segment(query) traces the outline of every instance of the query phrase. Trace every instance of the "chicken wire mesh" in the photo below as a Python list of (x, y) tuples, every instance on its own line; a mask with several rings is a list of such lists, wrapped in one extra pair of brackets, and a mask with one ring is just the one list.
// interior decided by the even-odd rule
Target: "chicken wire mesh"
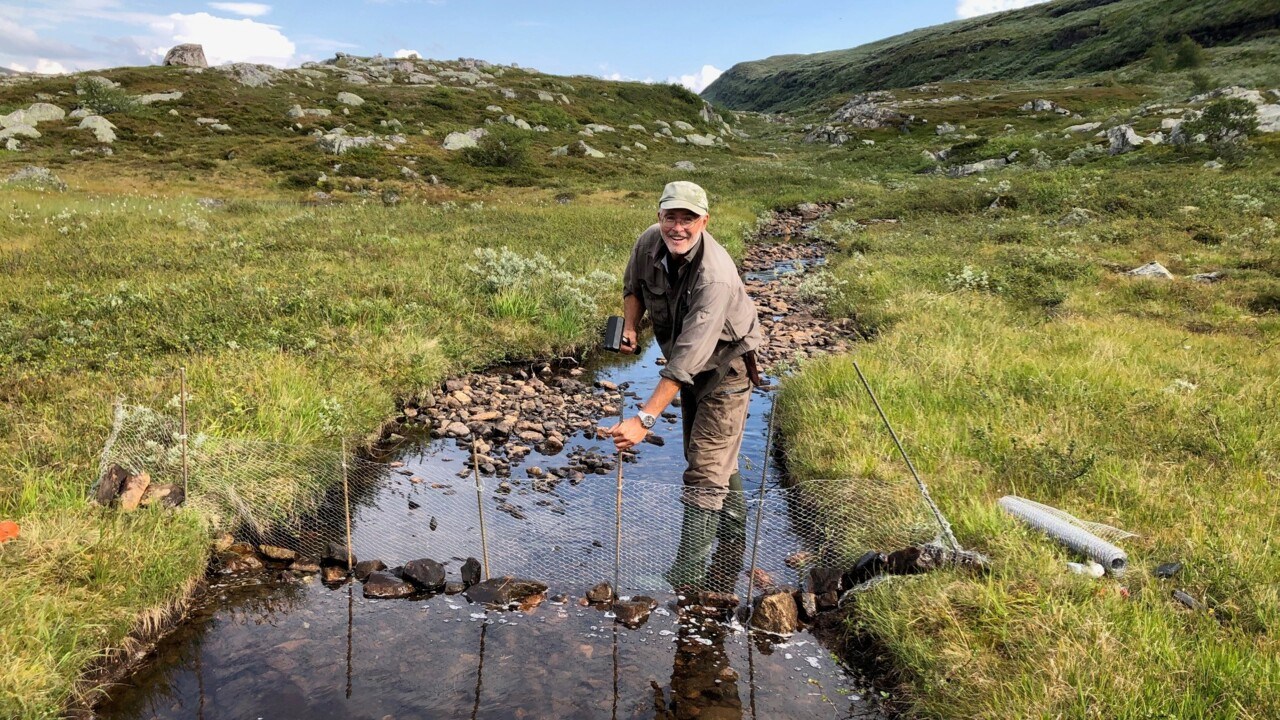
[[(581, 588), (607, 579), (626, 591), (666, 591), (682, 585), (742, 593), (750, 586), (801, 585), (812, 567), (848, 569), (863, 553), (929, 544), (958, 550), (940, 514), (912, 478), (811, 480), (791, 486), (782, 473), (761, 472), (758, 464), (743, 463), (743, 489), (730, 491), (721, 511), (697, 511), (683, 504), (681, 483), (633, 479), (641, 473), (633, 457), (624, 458), (619, 504), (616, 459), (581, 475), (519, 478), (477, 477), (468, 455), (437, 450), (412, 463), (376, 462), (325, 448), (262, 442), (195, 433), (186, 446), (187, 502), (214, 528), (231, 532), (240, 541), (291, 549), (304, 557), (319, 557), (329, 543), (346, 544), (349, 508), (352, 548), (358, 560), (379, 559), (391, 567), (423, 557), (443, 562), (453, 575), (468, 556), (484, 560), (490, 576), (517, 576)], [(147, 472), (153, 483), (184, 483), (181, 423), (169, 415), (138, 405), (118, 405), (111, 435), (102, 453), (100, 481), (117, 465), (132, 474)]]

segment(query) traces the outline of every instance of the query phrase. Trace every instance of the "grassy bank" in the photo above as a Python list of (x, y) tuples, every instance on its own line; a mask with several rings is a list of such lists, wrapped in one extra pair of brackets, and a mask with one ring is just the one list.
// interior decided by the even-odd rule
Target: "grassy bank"
[[(1264, 718), (1280, 715), (1280, 557), (1271, 543), (1280, 515), (1270, 497), (1276, 481), (1280, 434), (1273, 419), (1280, 397), (1275, 358), (1279, 337), (1275, 162), (1262, 154), (1250, 168), (1215, 175), (1185, 163), (1111, 166), (1105, 171), (1007, 173), (1000, 182), (914, 178), (896, 191), (867, 187), (862, 205), (829, 220), (824, 232), (846, 250), (832, 271), (847, 284), (832, 310), (857, 317), (877, 337), (858, 358), (962, 543), (992, 556), (990, 576), (945, 572), (886, 583), (859, 597), (849, 627), (874, 638), (893, 657), (909, 715), (923, 717)], [(778, 407), (794, 475), (813, 478), (906, 473), (846, 358), (810, 363), (784, 384)], [(1121, 544), (1130, 552), (1131, 570), (1124, 578), (1095, 580), (1067, 572), (1063, 561), (1080, 559), (1004, 515), (994, 503), (1004, 494), (1019, 494), (1140, 535)], [(1119, 272), (1158, 260), (1181, 277), (1171, 281), (1131, 277)], [(1183, 588), (1212, 610), (1193, 612), (1170, 598), (1172, 589)], [(1172, 581), (1154, 577), (1155, 565), (1176, 560), (1186, 566)], [(1218, 283), (1196, 283), (1185, 276), (1215, 270), (1225, 273)], [(1083, 223), (1062, 220), (1073, 207), (1092, 211)], [(876, 217), (898, 218), (898, 224), (858, 224)]]

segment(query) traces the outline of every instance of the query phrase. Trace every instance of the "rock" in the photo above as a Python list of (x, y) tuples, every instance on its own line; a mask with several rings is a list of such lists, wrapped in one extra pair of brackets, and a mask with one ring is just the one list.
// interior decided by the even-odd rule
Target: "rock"
[(1046, 99), (1037, 99), (1023, 104), (1019, 109), (1023, 111), (1040, 112), (1057, 112), (1060, 114), (1070, 114), (1070, 111), (1060, 107), (1055, 103)]
[(418, 591), (413, 584), (384, 571), (372, 572), (363, 582), (363, 594), (365, 598), (384, 599), (393, 599), (409, 597)]
[(936, 126), (935, 133), (940, 136), (957, 132), (957, 127), (949, 123), (943, 123)]
[(91, 115), (83, 118), (78, 126), (78, 129), (90, 129), (94, 134), (98, 142), (111, 144), (117, 137), (114, 131), (117, 127), (104, 117), (97, 115)]
[(893, 552), (888, 555), (885, 565), (886, 571), (892, 574), (902, 575), (919, 574), (926, 569), (919, 564), (923, 554), (919, 547), (907, 547)]
[(180, 66), (204, 68), (209, 67), (201, 44), (180, 44), (169, 49), (164, 58), (163, 65), (168, 66)]
[(888, 558), (883, 553), (876, 551), (868, 551), (861, 556), (849, 570), (845, 572), (842, 578), (842, 584), (844, 588), (851, 588), (868, 580), (884, 571), (887, 566)]
[(948, 168), (947, 175), (953, 177), (965, 177), (971, 175), (1006, 166), (1008, 164), (1008, 160), (1004, 158), (994, 158)]
[(685, 171), (696, 171), (696, 166), (693, 162), (685, 160), (675, 162), (672, 168)]
[(42, 122), (62, 121), (66, 117), (66, 112), (61, 108), (52, 104), (40, 102), (32, 104), (23, 113), (23, 117), (26, 124), (34, 126)]
[(595, 158), (602, 158), (606, 157), (604, 153), (588, 145), (584, 141), (580, 140), (570, 145), (558, 147), (551, 151), (552, 156), (586, 157)]
[(294, 572), (301, 573), (316, 573), (321, 572), (321, 567), (315, 560), (307, 558), (301, 558), (291, 563), (289, 569)]
[(209, 126), (210, 129), (219, 132), (228, 132), (232, 130), (230, 126), (224, 123), (214, 123)]
[(471, 602), (478, 603), (497, 608), (505, 608), (526, 598), (544, 593), (548, 585), (535, 581), (504, 576), (499, 578), (493, 578), (468, 587), (464, 593)]
[(344, 91), (337, 94), (337, 102), (354, 107), (358, 107), (364, 104), (364, 99), (353, 93)]
[(612, 586), (607, 582), (601, 582), (589, 590), (585, 596), (589, 603), (607, 603), (612, 602), (615, 596)]
[(1213, 170), (1219, 170), (1223, 168), (1223, 164), (1217, 160), (1210, 160), (1203, 163), (1202, 167), (1206, 169)]
[(481, 580), (482, 565), (478, 559), (469, 556), (462, 566), (460, 572), (462, 581), (465, 587), (469, 587), (478, 584)]
[(455, 151), (470, 147), (476, 147), (478, 144), (478, 140), (488, 134), (488, 131), (482, 128), (475, 128), (464, 132), (453, 132), (448, 134), (445, 138), (442, 144), (443, 149), (450, 151)]
[(751, 625), (757, 629), (778, 635), (788, 636), (795, 632), (798, 626), (798, 609), (794, 598), (790, 592), (776, 592), (761, 597), (756, 601), (755, 608), (751, 618)]
[(1136, 149), (1140, 146), (1147, 143), (1147, 139), (1137, 134), (1130, 125), (1124, 124), (1106, 130), (1106, 136), (1109, 142), (1108, 152), (1112, 155), (1127, 153)]
[(1091, 132), (1103, 126), (1101, 122), (1089, 122), (1091, 123), (1086, 123), (1069, 126), (1064, 131), (1068, 133), (1080, 133)]
[(810, 592), (801, 592), (796, 592), (797, 600), (797, 605), (803, 619), (809, 622), (813, 622), (818, 616), (817, 596)]
[(1093, 211), (1083, 208), (1075, 207), (1062, 216), (1057, 222), (1058, 226), (1076, 227), (1088, 224), (1099, 219), (1099, 214)]
[(348, 577), (348, 572), (345, 568), (336, 566), (327, 566), (321, 565), (321, 576), (322, 582), (331, 585), (341, 583), (346, 581)]
[(169, 91), (171, 92), (145, 94), (135, 98), (136, 102), (142, 105), (151, 105), (158, 102), (167, 102), (179, 100), (183, 97), (183, 93), (179, 91)]
[[(349, 570), (353, 567), (348, 562), (348, 551), (346, 545), (333, 541), (329, 541), (324, 552), (321, 557), (321, 565), (340, 567), (345, 570)], [(359, 562), (353, 552), (350, 554), (350, 560), (352, 564)]]
[(185, 500), (185, 492), (182, 486), (173, 483), (159, 484), (152, 483), (142, 497), (141, 505), (145, 507), (156, 505), (166, 509), (171, 509), (181, 506)]
[(843, 572), (836, 568), (824, 567), (812, 567), (809, 572), (808, 590), (819, 596), (828, 592), (838, 593), (842, 590)]
[[(108, 506), (116, 499), (123, 487), (125, 482), (129, 476), (129, 472), (117, 464), (113, 464), (101, 478), (94, 498), (96, 503), (103, 506)], [(44, 168), (30, 168), (26, 169), (34, 169), (48, 171)], [(7, 182), (13, 182), (11, 176)]]
[(464, 424), (460, 422), (454, 422), (446, 427), (445, 432), (449, 437), (467, 437), (470, 433), (470, 429)]
[(1190, 609), (1198, 611), (1205, 609), (1205, 605), (1189, 594), (1179, 589), (1172, 592), (1172, 597), (1181, 604)]
[(446, 572), (442, 564), (434, 560), (425, 558), (407, 562), (403, 568), (403, 575), (424, 590), (431, 591), (439, 591), (443, 589), (446, 581)]
[(693, 132), (695, 129), (695, 127), (689, 123), (683, 121), (677, 120), (672, 123), (672, 127), (678, 130), (681, 130), (687, 132)]
[(41, 133), (32, 126), (27, 124), (14, 124), (0, 130), (0, 140), (7, 140), (13, 138), (20, 138), (37, 139), (41, 137)]
[(456, 595), (461, 593), (465, 590), (466, 586), (463, 582), (455, 581), (446, 581), (443, 592), (447, 595)]
[(354, 571), (354, 575), (357, 580), (364, 581), (368, 576), (374, 572), (382, 571), (387, 569), (385, 563), (379, 559), (367, 560), (356, 563)]
[(287, 112), (287, 116), (294, 119), (306, 117), (329, 117), (332, 113), (329, 109), (321, 108), (303, 108), (299, 105), (295, 104)]
[(292, 562), (298, 558), (298, 554), (296, 551), (283, 547), (265, 544), (261, 544), (257, 547), (259, 553), (270, 560), (282, 562)]
[(636, 596), (627, 601), (620, 600), (613, 603), (611, 608), (615, 615), (615, 621), (633, 629), (637, 628), (644, 624), (657, 604), (655, 600), (647, 596)]
[(234, 64), (216, 66), (216, 70), (228, 73), (237, 82), (248, 87), (254, 87), (271, 86), (273, 78), (280, 75), (281, 71), (268, 65), (255, 65), (247, 63), (232, 63)]
[(685, 139), (690, 143), (699, 146), (713, 146), (717, 144), (717, 138), (710, 135), (690, 134), (685, 136)]
[(248, 555), (229, 554), (222, 557), (222, 572), (233, 574), (245, 572), (249, 572), (263, 569), (264, 565), (256, 556)]
[(1189, 279), (1195, 282), (1209, 284), (1216, 282), (1224, 278), (1226, 276), (1220, 271), (1213, 271), (1211, 272), (1192, 274)]
[(324, 150), (333, 154), (342, 154), (353, 148), (370, 147), (375, 146), (379, 140), (374, 136), (348, 136), (341, 128), (320, 136), (317, 140), (317, 144)]
[(151, 481), (150, 475), (145, 472), (128, 476), (122, 486), (118, 500), (120, 509), (126, 511), (135, 510), (139, 505)]
[(1174, 561), (1176, 562), (1165, 563), (1158, 566), (1155, 570), (1155, 575), (1160, 578), (1166, 579), (1174, 577), (1183, 567), (1183, 563)]
[(1171, 280), (1176, 277), (1160, 263), (1154, 261), (1128, 271), (1125, 273), (1131, 276), (1167, 280)]
[(898, 111), (892, 94), (884, 90), (856, 95), (839, 108), (829, 119), (833, 122), (842, 122), (862, 129), (875, 129), (891, 125), (898, 125), (913, 119), (909, 116), (905, 116)]

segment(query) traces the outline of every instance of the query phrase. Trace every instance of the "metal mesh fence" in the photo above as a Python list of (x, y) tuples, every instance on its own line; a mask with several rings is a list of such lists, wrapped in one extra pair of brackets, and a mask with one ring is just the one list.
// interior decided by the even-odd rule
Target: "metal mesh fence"
[[(420, 446), (419, 454), (393, 463), (374, 462), (329, 449), (194, 434), (187, 445), (187, 500), (214, 528), (230, 531), (238, 540), (290, 549), (305, 557), (318, 557), (329, 542), (345, 545), (349, 502), (352, 547), (358, 560), (379, 559), (391, 567), (422, 557), (438, 560), (455, 575), (466, 557), (487, 558), (490, 575), (512, 575), (578, 587), (616, 579), (625, 591), (665, 591), (685, 584), (742, 593), (748, 588), (749, 567), (758, 567), (753, 586), (800, 585), (813, 566), (845, 570), (867, 550), (887, 551), (930, 543), (950, 548), (949, 531), (908, 474), (896, 480), (834, 479), (789, 486), (781, 473), (761, 472), (759, 460), (743, 464), (744, 487), (730, 492), (721, 511), (699, 511), (684, 504), (678, 475), (668, 483), (637, 479), (645, 465), (624, 456), (620, 513), (617, 498), (616, 460), (581, 474), (520, 478), (476, 477), (470, 457), (446, 439)], [(183, 483), (181, 424), (174, 418), (145, 407), (121, 405), (101, 460), (101, 479), (116, 465), (132, 473), (148, 472), (152, 483)], [(758, 437), (743, 450), (762, 454)]]

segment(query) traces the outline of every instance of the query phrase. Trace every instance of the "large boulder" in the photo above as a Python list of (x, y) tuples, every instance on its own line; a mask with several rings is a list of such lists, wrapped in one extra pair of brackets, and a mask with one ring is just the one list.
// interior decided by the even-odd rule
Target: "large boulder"
[(169, 92), (144, 94), (137, 97), (136, 102), (142, 105), (150, 105), (159, 102), (169, 102), (181, 99), (184, 94), (180, 91), (171, 91)]
[(78, 126), (79, 129), (88, 129), (93, 132), (98, 142), (110, 144), (116, 139), (115, 128), (117, 127), (104, 117), (97, 115), (91, 115), (83, 118)]
[(342, 104), (357, 107), (364, 104), (364, 99), (353, 93), (344, 91), (337, 94), (337, 101)]
[(26, 124), (15, 124), (0, 129), (0, 140), (6, 140), (10, 138), (22, 138), (39, 139), (41, 135), (33, 126)]
[(780, 591), (760, 597), (757, 601), (751, 619), (751, 625), (757, 629), (778, 635), (789, 635), (795, 632), (798, 626), (798, 609), (792, 592)]
[(1127, 153), (1136, 149), (1140, 146), (1147, 143), (1147, 139), (1137, 134), (1130, 125), (1124, 124), (1107, 129), (1106, 134), (1109, 144), (1108, 152), (1112, 155)]
[(408, 561), (403, 567), (402, 572), (403, 576), (422, 589), (429, 591), (439, 591), (444, 589), (446, 578), (446, 572), (442, 564), (429, 558)]
[(180, 44), (171, 48), (166, 54), (163, 61), (164, 66), (180, 66), (204, 68), (209, 66), (201, 44)]
[(377, 598), (392, 599), (409, 597), (418, 591), (413, 584), (384, 571), (372, 572), (363, 582), (363, 593), (365, 598)]
[(443, 149), (450, 151), (455, 151), (470, 147), (477, 147), (479, 139), (489, 134), (484, 128), (474, 128), (465, 132), (453, 132), (448, 134), (445, 138), (442, 144)]
[(26, 124), (35, 125), (41, 122), (61, 121), (66, 117), (66, 112), (61, 108), (55, 105), (48, 103), (39, 102), (31, 105), (24, 112), (24, 116)]
[(506, 608), (527, 598), (544, 593), (548, 586), (542, 582), (503, 576), (478, 583), (466, 589), (463, 593), (469, 601), (497, 608)]
[(218, 66), (217, 70), (228, 73), (237, 82), (248, 87), (255, 87), (270, 86), (275, 78), (281, 75), (282, 71), (268, 65), (256, 65), (248, 63), (233, 63), (233, 64)]

